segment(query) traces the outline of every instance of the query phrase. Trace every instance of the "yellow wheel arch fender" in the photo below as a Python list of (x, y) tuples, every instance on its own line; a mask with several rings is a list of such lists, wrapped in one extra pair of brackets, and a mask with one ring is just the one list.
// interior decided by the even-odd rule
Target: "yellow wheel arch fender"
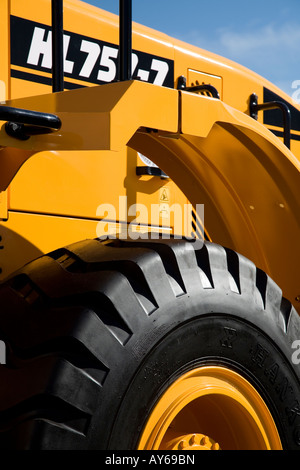
[[(32, 136), (28, 141), (19, 141), (6, 135), (3, 124), (0, 131), (0, 140), (2, 159), (2, 169), (0, 177), (0, 189), (5, 189), (21, 165), (34, 153), (44, 150), (111, 150), (113, 159), (114, 152), (127, 145), (142, 152), (168, 174), (186, 195), (191, 204), (205, 204), (205, 225), (214, 241), (240, 252), (269, 274), (282, 287), (284, 296), (293, 302), (300, 293), (299, 277), (300, 253), (298, 246), (300, 235), (299, 211), (300, 163), (281, 141), (262, 125), (247, 115), (216, 99), (136, 81), (128, 81), (10, 101), (6, 105), (58, 114), (62, 122), (61, 130), (50, 134)], [(10, 150), (15, 148), (13, 161), (9, 160)]]
[(282, 288), (285, 296), (297, 307), (295, 299), (299, 294), (300, 251), (298, 246), (300, 237), (300, 198), (299, 194), (300, 180), (300, 163), (283, 143), (259, 122), (216, 99), (181, 92), (179, 111), (180, 133), (178, 139), (168, 139), (154, 132), (143, 135), (137, 132), (129, 143), (153, 160), (179, 185), (193, 205), (204, 204), (205, 227), (214, 241), (241, 253), (270, 275)]

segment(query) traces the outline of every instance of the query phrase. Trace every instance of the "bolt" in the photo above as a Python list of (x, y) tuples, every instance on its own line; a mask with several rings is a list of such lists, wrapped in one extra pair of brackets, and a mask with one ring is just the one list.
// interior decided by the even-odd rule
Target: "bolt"
[(220, 448), (219, 444), (217, 443), (215, 443), (213, 444), (211, 449), (214, 450), (219, 450)]
[(206, 446), (210, 443), (210, 442), (207, 436), (204, 436), (201, 440), (201, 445)]
[(178, 447), (179, 450), (182, 450), (187, 447), (187, 445), (186, 441), (183, 440), (179, 442)]
[(193, 434), (191, 437), (189, 442), (191, 446), (195, 444), (196, 444), (196, 434)]

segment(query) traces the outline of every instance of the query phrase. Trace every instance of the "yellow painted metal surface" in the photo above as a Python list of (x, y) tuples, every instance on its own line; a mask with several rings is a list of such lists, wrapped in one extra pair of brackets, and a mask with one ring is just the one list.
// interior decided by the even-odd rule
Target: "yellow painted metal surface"
[(10, 12), (10, 0), (4, 0), (0, 2), (0, 19), (1, 41), (0, 68), (0, 101), (10, 98), (10, 78), (9, 80), (10, 72), (10, 63), (9, 50), (10, 52), (9, 22), (8, 20)]
[[(97, 211), (99, 205), (106, 203), (118, 208), (120, 196), (127, 198), (128, 205), (143, 204), (148, 208), (157, 203), (161, 210), (158, 226), (169, 226), (164, 216), (172, 203), (205, 204), (205, 226), (213, 241), (237, 250), (270, 274), (283, 290), (284, 295), (295, 304), (295, 298), (300, 295), (299, 274), (300, 255), (297, 246), (300, 234), (299, 219), (299, 140), (292, 139), (290, 152), (269, 130), (283, 130), (273, 125), (263, 125), (263, 112), (256, 121), (249, 117), (249, 97), (255, 91), (261, 104), (264, 98), (264, 87), (281, 96), (299, 111), (299, 107), (278, 89), (254, 73), (232, 62), (134, 23), (133, 47), (136, 61), (139, 50), (154, 57), (149, 59), (147, 71), (140, 61), (135, 64), (140, 81), (105, 84), (116, 72), (112, 57), (103, 53), (115, 55), (115, 46), (118, 42), (118, 17), (76, 0), (64, 0), (65, 51), (65, 93), (51, 94), (51, 63), (49, 59), (49, 30), (51, 12), (49, 0), (33, 0), (6, 0), (1, 3), (1, 43), (4, 52), (1, 56), (0, 97), (9, 105), (58, 114), (62, 121), (62, 129), (52, 134), (32, 137), (23, 143), (6, 135), (2, 125), (0, 133), (1, 157), (0, 189), (9, 191), (2, 194), (1, 213), (3, 220), (0, 231), (6, 232), (6, 243), (1, 254), (18, 253), (18, 237), (35, 248), (27, 253), (45, 252), (81, 238), (97, 236), (97, 222), (103, 218)], [(19, 24), (31, 30), (32, 41), (24, 42), (24, 64), (15, 51), (10, 65), (9, 38)], [(183, 75), (187, 78), (187, 85), (210, 83), (218, 89), (221, 100), (176, 90), (178, 78)], [(137, 176), (135, 170), (141, 163), (138, 151), (158, 165), (171, 178), (164, 180), (158, 177)], [(7, 257), (2, 279), (30, 256)], [(45, 218), (46, 231), (31, 230), (33, 217)], [(173, 83), (161, 87), (161, 77), (171, 73), (171, 61), (174, 61)], [(81, 53), (81, 63), (72, 54), (72, 40), (78, 40), (77, 46)], [(41, 48), (36, 52), (33, 38), (35, 34)], [(118, 214), (115, 224), (125, 220)], [(60, 220), (60, 227), (58, 231), (54, 220)], [(146, 216), (141, 225), (150, 223)], [(162, 199), (162, 194), (167, 194), (168, 201)], [(143, 83), (151, 79), (155, 84)]]
[[(187, 85), (188, 87), (200, 85), (207, 84), (214, 86), (217, 90), (221, 99), (222, 99), (223, 95), (223, 88), (222, 77), (189, 69), (188, 68), (187, 79)], [(202, 94), (206, 94), (204, 93), (202, 92)]]
[(173, 162), (169, 171), (171, 177), (175, 182), (180, 180), (180, 186), (192, 204), (203, 203), (205, 207), (205, 225), (213, 240), (223, 245), (234, 249), (250, 259), (258, 266), (266, 271), (281, 287), (285, 295), (294, 303), (299, 287), (299, 269), (300, 253), (296, 246), (300, 235), (298, 190), (300, 182), (299, 161), (271, 132), (248, 116), (226, 105), (220, 101), (182, 92), (182, 108), (181, 134), (179, 139), (169, 139), (168, 143), (154, 134), (143, 136), (137, 133), (129, 144), (134, 147), (145, 152), (156, 161), (154, 156), (159, 155), (159, 164), (167, 172), (168, 162), (173, 156)]
[[(59, 116), (63, 124), (59, 131), (51, 133), (32, 136), (29, 140), (16, 142), (15, 138), (9, 136), (2, 125), (0, 132), (1, 145), (7, 147), (16, 147), (35, 152), (48, 148), (52, 150), (94, 150), (98, 149), (120, 151), (139, 127), (154, 128), (173, 134), (178, 133), (178, 94), (176, 90), (154, 86), (138, 81), (110, 83), (103, 86), (90, 87), (64, 92), (48, 94), (8, 101), (6, 105), (24, 109), (33, 109), (37, 111), (53, 113)], [(139, 101), (143, 106), (135, 106)]]
[(65, 246), (74, 242), (88, 238), (96, 238), (97, 228), (99, 236), (104, 232), (105, 227), (95, 218), (90, 220), (86, 219), (77, 220), (77, 218), (53, 216), (15, 211), (11, 211), (7, 222), (1, 226), (1, 244), (4, 248), (0, 250), (0, 262), (1, 274), (4, 278), (20, 267), (20, 260), (22, 265), (44, 254), (45, 245), (50, 252), (61, 246)]
[[(86, 86), (97, 83), (96, 77), (94, 83), (90, 81), (88, 76), (91, 71), (89, 65), (97, 67), (103, 63), (103, 79), (108, 81), (112, 78), (105, 66), (111, 67), (111, 73), (115, 73), (115, 67), (110, 60), (106, 61), (100, 56), (96, 56), (94, 61), (94, 53), (97, 54), (97, 48), (94, 40), (103, 40), (110, 45), (117, 45), (119, 41), (119, 25), (117, 16), (88, 4), (77, 0), (64, 0), (64, 25), (66, 48), (65, 62), (66, 82), (76, 85)], [(36, 0), (11, 0), (11, 15), (35, 23), (37, 27), (45, 30), (40, 37), (40, 43), (44, 44), (41, 48), (41, 53), (38, 60), (44, 66), (42, 71), (38, 71), (30, 63), (25, 63), (20, 66), (14, 64), (10, 65), (12, 70), (36, 74), (42, 76), (49, 84), (44, 84), (18, 78), (13, 74), (11, 82), (12, 90), (12, 96), (16, 98), (50, 92), (51, 69), (50, 38), (46, 27), (51, 25), (51, 8), (49, 0), (38, 0), (38, 9)], [(151, 54), (161, 57), (174, 58), (174, 49), (171, 39), (162, 33), (154, 31), (148, 28), (134, 23), (133, 48)], [(75, 65), (68, 55), (69, 35), (70, 31), (82, 36), (84, 43), (80, 45), (82, 54), (87, 60), (85, 64), (85, 70), (79, 70), (75, 77), (68, 73)], [(140, 75), (144, 77), (145, 73)], [(77, 68), (78, 64), (74, 63)], [(114, 75), (114, 79), (118, 78)]]
[[(101, 152), (94, 155), (94, 165), (102, 166), (100, 162), (114, 158), (114, 150), (128, 145), (145, 154), (156, 163), (177, 182), (193, 205), (205, 203), (205, 224), (213, 239), (217, 239), (226, 246), (235, 249), (249, 258), (273, 277), (291, 300), (297, 296), (298, 280), (298, 254), (294, 248), (300, 235), (298, 189), (300, 181), (299, 161), (270, 131), (245, 114), (230, 107), (221, 101), (211, 98), (159, 87), (135, 81), (71, 91), (64, 94), (42, 96), (38, 103), (42, 110), (43, 100), (54, 100), (56, 108), (52, 107), (66, 124), (66, 132), (63, 125), (57, 136), (53, 135), (32, 137), (32, 144), (20, 143), (20, 147), (36, 146), (35, 139), (39, 148), (51, 144), (51, 138), (57, 147), (68, 145), (69, 129), (76, 128), (83, 148), (88, 147), (111, 149), (102, 156)], [(85, 136), (90, 136), (89, 119), (97, 120), (98, 116), (93, 107), (96, 100), (104, 104), (98, 110), (101, 121), (106, 123), (107, 133), (94, 133), (92, 141)], [(72, 95), (79, 96), (79, 91), (84, 103), (83, 109), (86, 113), (86, 126), (80, 126), (82, 112), (78, 100), (72, 100)], [(166, 104), (163, 118), (153, 111), (161, 100)], [(68, 113), (59, 111), (74, 101), (77, 105)], [(69, 164), (76, 160), (68, 152)], [(4, 137), (3, 141), (11, 144), (12, 138)], [(285, 243), (287, 231), (291, 243)], [(72, 215), (71, 205), (65, 215)], [(278, 242), (283, 256), (278, 256)], [(125, 109), (129, 120), (124, 121)], [(57, 174), (54, 161), (53, 174)], [(79, 151), (76, 158), (83, 157)], [(31, 99), (25, 99), (27, 106)], [(68, 172), (62, 171), (62, 175), (66, 176)], [(68, 97), (67, 104), (62, 99)], [(122, 129), (118, 134), (114, 129)], [(156, 129), (149, 132), (149, 127)]]

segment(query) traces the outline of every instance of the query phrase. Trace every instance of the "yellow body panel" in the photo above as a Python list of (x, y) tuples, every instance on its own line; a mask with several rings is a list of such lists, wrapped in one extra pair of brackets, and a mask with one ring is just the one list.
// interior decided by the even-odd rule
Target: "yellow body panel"
[[(0, 202), (4, 248), (0, 254), (6, 258), (2, 265), (2, 279), (36, 255), (80, 239), (99, 236), (98, 222), (102, 217), (97, 210), (103, 202), (118, 207), (120, 196), (126, 197), (128, 204), (160, 204), (161, 211), (158, 226), (168, 228), (170, 221), (164, 219), (164, 204), (204, 204), (206, 229), (213, 241), (234, 249), (249, 258), (268, 273), (281, 287), (285, 296), (297, 307), (296, 297), (300, 294), (299, 276), (300, 254), (297, 245), (300, 236), (299, 213), (300, 156), (299, 130), (292, 129), (291, 152), (270, 130), (283, 131), (273, 123), (264, 125), (264, 115), (260, 112), (258, 122), (249, 117), (249, 96), (255, 92), (259, 103), (263, 103), (265, 90), (282, 97), (299, 113), (300, 108), (278, 89), (252, 72), (232, 62), (139, 25), (134, 25), (133, 45), (139, 81), (103, 84), (116, 73), (112, 60), (108, 69), (102, 68), (103, 51), (115, 55), (113, 45), (118, 43), (118, 17), (75, 0), (65, 0), (64, 23), (67, 46), (65, 60), (65, 83), (68, 91), (51, 95), (48, 46), (37, 56), (29, 42), (24, 64), (17, 52), (13, 52), (11, 67), (7, 55), (0, 79), (5, 85), (6, 105), (58, 114), (62, 121), (62, 127), (57, 133), (35, 136), (23, 142), (6, 135), (3, 125), (0, 132), (1, 157), (2, 161), (0, 180), (2, 195)], [(12, 16), (11, 29), (23, 24), (34, 34), (33, 23), (45, 44), (49, 40), (50, 1), (39, 0), (37, 9), (35, 0), (8, 0), (2, 3), (2, 41), (8, 45), (9, 11)], [(209, 82), (218, 89), (221, 100), (176, 90), (179, 76), (187, 77), (187, 86)], [(170, 179), (135, 175), (136, 166), (144, 165), (137, 153), (143, 154), (160, 167)], [(79, 66), (72, 55), (71, 32), (75, 34), (82, 53)], [(119, 230), (118, 222), (130, 222), (119, 216), (112, 226)], [(142, 69), (142, 60), (148, 60), (149, 70)], [(149, 218), (144, 218), (141, 225), (150, 223)], [(173, 81), (171, 85), (172, 64), (174, 68)]]

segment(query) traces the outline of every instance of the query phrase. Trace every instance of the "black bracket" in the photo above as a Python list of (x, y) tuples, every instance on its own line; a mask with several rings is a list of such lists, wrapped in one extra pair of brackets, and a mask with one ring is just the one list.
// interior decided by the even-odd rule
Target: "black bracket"
[(283, 125), (284, 143), (290, 150), (291, 118), (290, 109), (284, 102), (278, 101), (267, 102), (262, 104), (258, 104), (258, 96), (254, 93), (250, 96), (249, 107), (249, 113), (252, 118), (256, 120), (258, 119), (258, 111), (263, 110), (277, 109), (281, 109), (283, 117)]
[(161, 169), (157, 167), (145, 166), (137, 166), (136, 169), (136, 175), (140, 176), (141, 175), (157, 176), (163, 178), (169, 178)]
[(31, 135), (44, 134), (59, 130), (61, 127), (61, 121), (59, 117), (53, 114), (46, 113), (11, 107), (7, 106), (0, 106), (0, 120), (7, 121), (5, 125), (5, 129), (8, 135), (9, 135), (20, 140), (27, 140)]
[(180, 90), (188, 91), (193, 92), (203, 91), (204, 92), (208, 92), (213, 98), (220, 99), (220, 96), (218, 91), (214, 86), (209, 84), (205, 84), (197, 85), (189, 87), (186, 86), (186, 77), (182, 76), (181, 75), (178, 79), (177, 89)]

